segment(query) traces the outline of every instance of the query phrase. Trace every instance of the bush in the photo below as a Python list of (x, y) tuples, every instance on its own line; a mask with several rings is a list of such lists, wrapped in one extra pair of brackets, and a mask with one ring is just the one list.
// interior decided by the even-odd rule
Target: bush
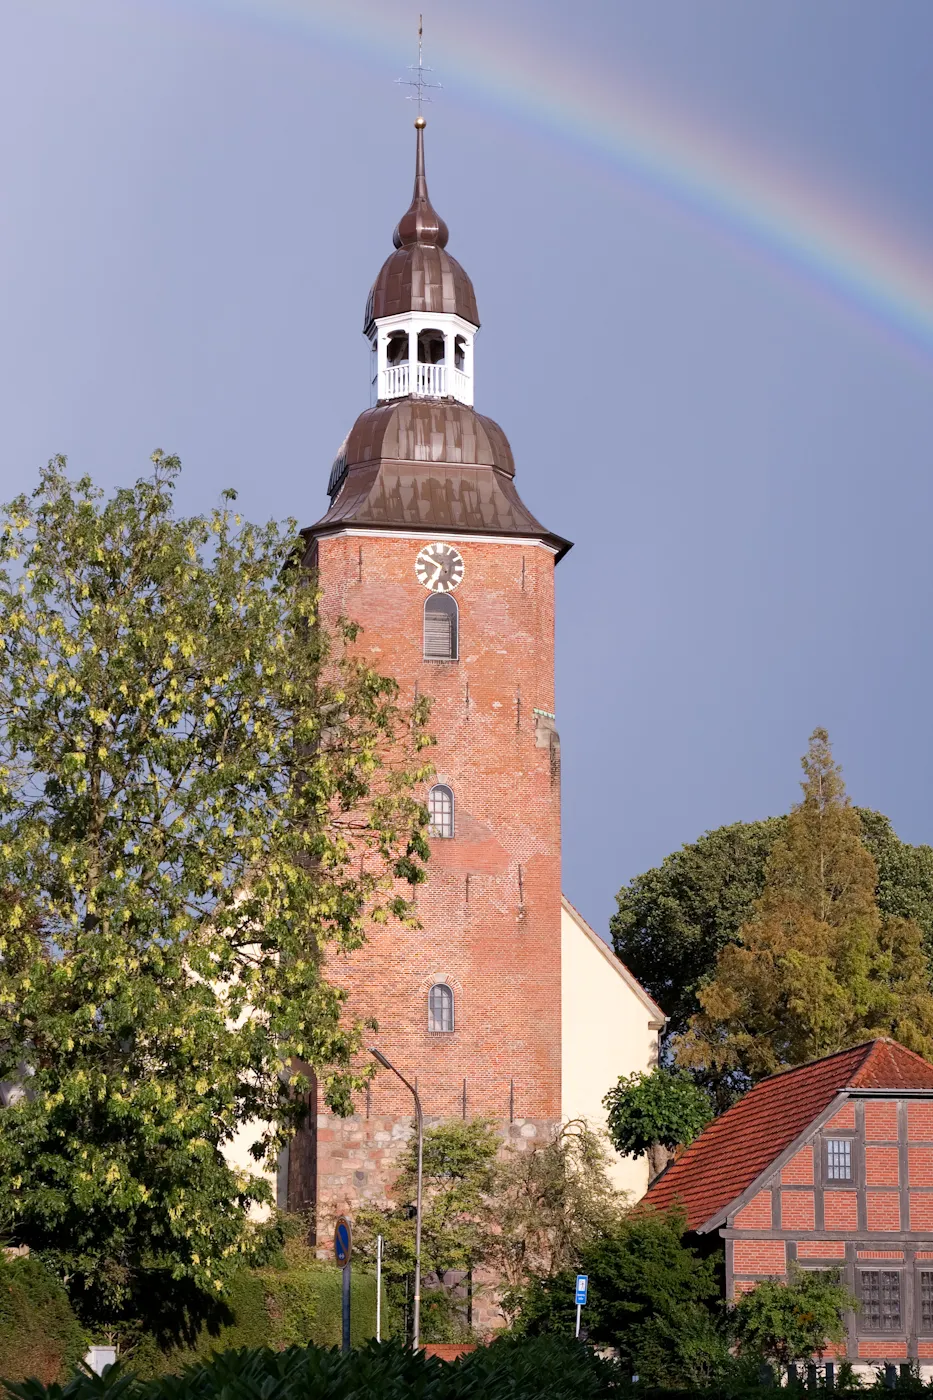
[(9, 1379), (19, 1380), (35, 1376), (46, 1382), (66, 1379), (87, 1352), (87, 1339), (73, 1312), (64, 1288), (35, 1257), (10, 1258), (0, 1251), (0, 1372)]
[[(148, 1379), (175, 1373), (222, 1353), (239, 1349), (280, 1348), (311, 1343), (324, 1347), (339, 1346), (342, 1338), (342, 1272), (332, 1265), (310, 1258), (295, 1266), (243, 1271), (234, 1277), (224, 1302), (214, 1317), (202, 1324), (192, 1339), (175, 1344), (151, 1334), (141, 1336), (129, 1349), (128, 1364), (136, 1377)], [(359, 1348), (375, 1333), (375, 1278), (354, 1268), (351, 1278), (351, 1342)]]
[[(115, 1368), (102, 1380), (79, 1376), (60, 1394), (63, 1400), (122, 1400), (220, 1400), (221, 1396), (247, 1400), (273, 1394), (277, 1400), (339, 1400), (372, 1395), (388, 1400), (417, 1396), (422, 1400), (553, 1400), (607, 1400), (615, 1391), (618, 1368), (569, 1340), (547, 1338), (516, 1342), (504, 1338), (451, 1364), (408, 1351), (398, 1342), (381, 1345), (372, 1343), (343, 1357), (339, 1352), (318, 1347), (294, 1348), (278, 1353), (270, 1349), (232, 1351), (189, 1369), (180, 1377), (142, 1384)], [(12, 1390), (22, 1400), (54, 1400), (43, 1386), (22, 1384)]]

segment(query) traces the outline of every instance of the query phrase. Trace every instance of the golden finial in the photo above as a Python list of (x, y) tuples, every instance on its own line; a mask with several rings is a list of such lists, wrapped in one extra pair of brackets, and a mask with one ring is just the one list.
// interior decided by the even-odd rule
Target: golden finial
[(414, 124), (417, 129), (423, 129), (426, 125), (426, 120), (423, 115), (419, 114), (415, 120)]

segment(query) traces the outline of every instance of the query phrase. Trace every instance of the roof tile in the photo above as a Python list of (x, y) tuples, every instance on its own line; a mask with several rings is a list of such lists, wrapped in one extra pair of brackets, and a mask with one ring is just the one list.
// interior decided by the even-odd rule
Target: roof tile
[(808, 1126), (844, 1089), (908, 1090), (933, 1088), (933, 1065), (892, 1040), (878, 1039), (781, 1073), (761, 1082), (705, 1129), (698, 1139), (653, 1182), (644, 1200), (661, 1209), (679, 1203), (686, 1211), (688, 1229), (700, 1230), (741, 1194)]

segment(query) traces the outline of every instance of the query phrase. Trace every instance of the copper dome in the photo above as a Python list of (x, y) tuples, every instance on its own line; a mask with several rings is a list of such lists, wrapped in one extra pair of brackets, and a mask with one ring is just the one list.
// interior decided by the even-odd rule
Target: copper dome
[(554, 547), (558, 560), (570, 547), (569, 542), (545, 529), (521, 501), (514, 483), (514, 460), (505, 434), (496, 422), (455, 401), (405, 398), (371, 407), (360, 415), (335, 459), (328, 487), (331, 503), (324, 517), (303, 532), (307, 539), (340, 528), (466, 533), (543, 539)]
[(370, 291), (364, 321), (364, 333), (368, 333), (374, 320), (411, 311), (454, 313), (478, 328), (479, 322), (473, 285), (462, 267), (446, 250), (449, 229), (431, 205), (426, 182), (424, 160), (423, 125), (416, 125), (416, 169), (412, 202), (395, 229), (393, 240), (396, 250), (387, 258)]
[(466, 405), (453, 400), (434, 400), (407, 397), (380, 404), (361, 413), (342, 446), (335, 461), (328, 490), (332, 496), (346, 473), (354, 466), (385, 460), (492, 467), (511, 478), (516, 474), (513, 455), (504, 431), (497, 423)]

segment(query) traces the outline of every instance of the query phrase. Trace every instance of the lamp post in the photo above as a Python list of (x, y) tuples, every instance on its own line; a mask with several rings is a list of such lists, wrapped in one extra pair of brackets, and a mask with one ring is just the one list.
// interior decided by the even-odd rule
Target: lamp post
[(416, 1206), (415, 1269), (413, 1319), (413, 1348), (418, 1350), (420, 1342), (421, 1247), (423, 1152), (423, 1115), (420, 1099), (416, 1089), (390, 1062), (377, 1048), (371, 1047), (370, 1052), (383, 1067), (394, 1073), (412, 1094), (414, 1099), (417, 1129), (417, 1183)]

